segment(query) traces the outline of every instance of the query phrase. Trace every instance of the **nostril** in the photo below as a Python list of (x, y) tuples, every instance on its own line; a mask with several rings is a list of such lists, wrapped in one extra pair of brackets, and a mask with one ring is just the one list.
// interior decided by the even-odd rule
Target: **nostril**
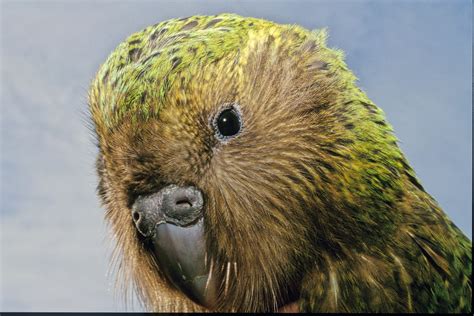
[(176, 201), (176, 205), (182, 207), (192, 207), (192, 203), (187, 199), (180, 199)]
[(140, 216), (139, 212), (135, 211), (134, 211), (132, 215), (134, 221), (137, 221), (135, 222), (139, 221), (140, 217)]

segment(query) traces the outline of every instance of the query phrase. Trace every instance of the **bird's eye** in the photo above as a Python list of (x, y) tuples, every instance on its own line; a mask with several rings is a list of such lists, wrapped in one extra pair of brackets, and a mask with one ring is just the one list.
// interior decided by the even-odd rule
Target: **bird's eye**
[(241, 120), (240, 115), (237, 110), (233, 108), (228, 108), (222, 111), (216, 118), (215, 123), (216, 133), (218, 137), (224, 140), (236, 135), (240, 132), (241, 128)]

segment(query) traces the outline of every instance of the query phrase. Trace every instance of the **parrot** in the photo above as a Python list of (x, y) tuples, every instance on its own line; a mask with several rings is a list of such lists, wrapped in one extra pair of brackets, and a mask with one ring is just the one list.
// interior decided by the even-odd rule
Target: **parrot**
[(398, 140), (382, 109), (375, 105), (357, 85), (357, 79), (346, 64), (343, 51), (327, 47), (327, 29), (309, 30), (297, 25), (281, 24), (258, 18), (224, 13), (210, 16), (199, 15), (163, 21), (134, 33), (116, 47), (99, 69), (91, 83), (88, 95), (88, 108), (98, 151), (96, 165), (98, 179), (97, 192), (105, 211), (105, 218), (115, 242), (112, 258), (119, 288), (127, 295), (134, 292), (147, 311), (273, 312), (408, 312), (439, 313), (472, 312), (472, 243), (448, 217), (437, 202), (424, 188), (398, 144)]

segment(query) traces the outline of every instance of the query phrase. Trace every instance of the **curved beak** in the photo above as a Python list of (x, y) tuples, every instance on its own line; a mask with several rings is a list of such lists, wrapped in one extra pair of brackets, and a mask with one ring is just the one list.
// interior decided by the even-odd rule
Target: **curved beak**
[(196, 224), (186, 227), (182, 227), (166, 223), (161, 224), (156, 227), (156, 232), (152, 239), (154, 254), (162, 270), (173, 284), (191, 299), (197, 303), (206, 307), (210, 308), (215, 305), (216, 297), (216, 279), (213, 275), (213, 262), (209, 262), (207, 255), (204, 234), (203, 219), (201, 218)]
[(204, 203), (201, 191), (195, 187), (181, 187), (174, 185), (170, 185), (153, 194), (137, 198), (132, 208), (132, 217), (139, 232), (151, 242), (154, 256), (158, 263), (160, 269), (174, 286), (180, 290), (195, 302), (206, 307), (211, 308), (215, 305), (217, 284), (216, 278), (213, 274), (213, 262), (209, 262), (207, 255), (204, 224), (202, 212)]

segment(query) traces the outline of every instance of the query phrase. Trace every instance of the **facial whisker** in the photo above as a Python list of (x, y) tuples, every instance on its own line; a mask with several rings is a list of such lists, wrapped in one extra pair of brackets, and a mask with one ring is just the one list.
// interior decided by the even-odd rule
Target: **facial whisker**
[(210, 267), (209, 271), (208, 276), (205, 287), (205, 291), (207, 291), (208, 288), (211, 280), (212, 278), (213, 267), (214, 263), (213, 258), (211, 258)]
[(225, 283), (224, 295), (227, 295), (229, 282), (230, 273), (230, 269), (231, 265), (230, 262), (227, 262), (226, 274)]
[(234, 275), (236, 279), (237, 277), (237, 262), (234, 261), (233, 263), (234, 269)]

